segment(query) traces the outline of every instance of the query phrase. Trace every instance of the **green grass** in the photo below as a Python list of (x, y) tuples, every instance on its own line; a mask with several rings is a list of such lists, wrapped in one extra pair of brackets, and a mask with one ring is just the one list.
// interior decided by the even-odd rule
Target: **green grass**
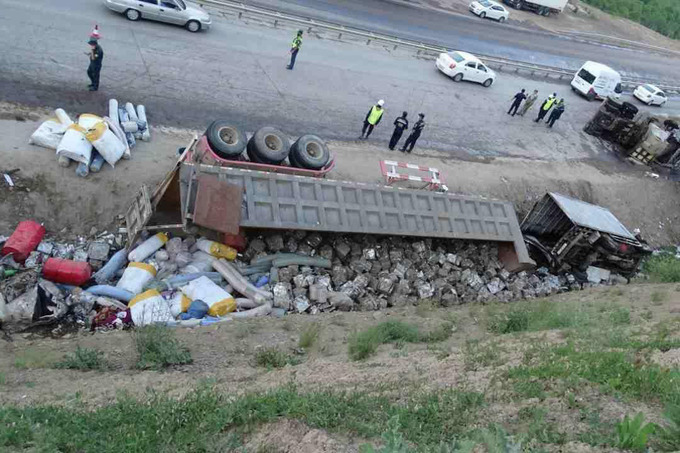
[(185, 347), (176, 339), (174, 331), (167, 327), (154, 325), (149, 325), (134, 330), (132, 334), (134, 345), (137, 355), (137, 360), (136, 367), (139, 369), (161, 369), (176, 365), (189, 364), (193, 361), (189, 350)]
[(313, 346), (317, 342), (320, 332), (320, 325), (316, 322), (305, 327), (300, 336), (298, 343), (299, 347), (307, 349)]
[(82, 348), (78, 346), (75, 352), (67, 354), (63, 359), (55, 365), (56, 368), (67, 369), (73, 369), (85, 371), (106, 369), (108, 366), (103, 353), (99, 350), (87, 348)]
[(667, 407), (664, 413), (664, 423), (657, 427), (657, 442), (664, 451), (676, 451), (680, 450), (680, 405), (672, 404)]
[(375, 354), (378, 347), (382, 344), (394, 342), (409, 343), (419, 343), (417, 342), (430, 343), (444, 341), (450, 337), (454, 329), (452, 324), (447, 323), (430, 332), (421, 332), (416, 326), (398, 321), (387, 321), (362, 331), (351, 334), (348, 340), (348, 353), (351, 360), (363, 360)]
[(643, 264), (643, 270), (649, 277), (650, 281), (660, 283), (675, 283), (680, 282), (680, 261), (673, 254), (667, 253), (663, 253), (649, 257)]
[(659, 305), (665, 301), (668, 297), (668, 293), (664, 291), (655, 291), (650, 295), (650, 299), (654, 304), (655, 305)]
[(484, 396), (480, 393), (449, 389), (418, 393), (408, 393), (395, 397), (358, 391), (347, 392), (315, 391), (303, 393), (292, 385), (264, 393), (237, 396), (220, 394), (206, 388), (193, 391), (179, 400), (153, 393), (145, 402), (125, 397), (107, 406), (79, 407), (75, 408), (43, 405), (26, 407), (0, 408), (0, 447), (18, 450), (104, 453), (124, 451), (138, 452), (157, 451), (189, 452), (214, 451), (214, 443), (223, 436), (250, 430), (258, 425), (285, 418), (296, 419), (314, 428), (348, 432), (365, 439), (374, 438), (382, 434), (391, 419), (398, 417), (398, 431), (408, 443), (425, 448), (433, 448), (466, 436), (478, 421), (479, 410), (484, 406)]
[(525, 407), (519, 411), (518, 415), (520, 420), (524, 421), (527, 425), (526, 431), (523, 436), (527, 443), (534, 441), (550, 444), (556, 444), (560, 445), (566, 443), (566, 434), (560, 431), (555, 423), (551, 423), (546, 420), (547, 410), (539, 407)]
[(493, 342), (482, 342), (479, 340), (467, 340), (464, 349), (465, 354), (464, 359), (465, 366), (467, 370), (475, 371), (481, 368), (499, 364), (501, 361), (501, 351), (497, 343)]
[(269, 347), (258, 350), (255, 356), (255, 362), (256, 366), (267, 368), (267, 369), (282, 368), (289, 364), (292, 365), (296, 365), (300, 363), (299, 359), (288, 354), (275, 347)]
[(643, 413), (639, 412), (636, 416), (632, 418), (627, 415), (625, 415), (623, 420), (616, 425), (618, 437), (617, 446), (624, 449), (641, 452), (645, 451), (647, 447), (649, 435), (655, 433), (656, 427), (653, 423), (645, 423)]
[(18, 369), (52, 368), (58, 360), (57, 358), (53, 356), (51, 352), (43, 351), (31, 348), (27, 348), (17, 353), (14, 362), (14, 366)]
[(603, 351), (595, 345), (590, 349), (577, 347), (574, 343), (547, 348), (533, 364), (518, 366), (508, 371), (507, 378), (523, 380), (546, 380), (579, 378), (601, 386), (602, 390), (612, 392), (648, 401), (680, 404), (680, 371), (676, 368), (667, 368), (652, 364), (636, 363), (634, 355), (624, 351)]

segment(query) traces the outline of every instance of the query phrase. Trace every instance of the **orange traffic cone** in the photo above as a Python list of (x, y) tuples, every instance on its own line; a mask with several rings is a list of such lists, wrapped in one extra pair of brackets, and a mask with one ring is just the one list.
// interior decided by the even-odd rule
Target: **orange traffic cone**
[(101, 35), (100, 36), (99, 28), (97, 24), (95, 24), (94, 28), (91, 33), (89, 37), (96, 40), (100, 39)]

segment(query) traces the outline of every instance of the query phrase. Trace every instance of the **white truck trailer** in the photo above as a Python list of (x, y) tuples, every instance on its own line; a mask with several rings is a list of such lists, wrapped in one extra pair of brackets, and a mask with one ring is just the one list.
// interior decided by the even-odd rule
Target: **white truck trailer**
[(533, 11), (544, 16), (548, 16), (552, 13), (560, 13), (566, 6), (569, 0), (502, 0), (507, 4), (517, 9), (524, 9)]

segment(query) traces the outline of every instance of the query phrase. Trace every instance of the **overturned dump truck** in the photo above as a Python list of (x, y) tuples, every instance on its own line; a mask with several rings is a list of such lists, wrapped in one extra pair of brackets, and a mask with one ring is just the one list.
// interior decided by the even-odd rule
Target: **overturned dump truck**
[(635, 162), (650, 165), (657, 165), (677, 170), (680, 166), (680, 131), (676, 120), (666, 117), (651, 115), (647, 112), (640, 112), (636, 106), (627, 102), (621, 102), (607, 97), (594, 116), (584, 127), (584, 132), (615, 144), (621, 153)]
[(548, 193), (537, 203), (522, 222), (521, 229), (531, 256), (539, 265), (543, 265), (557, 271), (585, 272), (589, 266), (604, 268), (628, 277), (637, 271), (641, 260), (653, 250), (631, 233), (626, 228), (608, 209), (555, 193)]
[(198, 233), (218, 240), (222, 234), (233, 235), (249, 230), (299, 230), (336, 233), (413, 236), (489, 241), (499, 243), (499, 258), (508, 271), (531, 269), (535, 264), (529, 256), (512, 203), (479, 198), (361, 183), (245, 169), (204, 163), (195, 148), (199, 141), (196, 137), (186, 149), (173, 169), (153, 192), (144, 187), (126, 214), (128, 242), (133, 244), (142, 230)]

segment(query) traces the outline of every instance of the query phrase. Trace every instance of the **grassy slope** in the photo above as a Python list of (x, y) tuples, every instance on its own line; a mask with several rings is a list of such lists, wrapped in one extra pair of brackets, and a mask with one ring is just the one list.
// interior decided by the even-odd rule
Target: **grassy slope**
[[(459, 311), (437, 309), (425, 304), (415, 310), (412, 322), (386, 321), (355, 332), (348, 330), (344, 356), (347, 366), (390, 366), (391, 360), (417, 354), (430, 354), (443, 363), (461, 356), (463, 369), (450, 369), (459, 376), (457, 385), (422, 386), (422, 382), (374, 383), (343, 390), (287, 384), (265, 391), (230, 396), (212, 387), (210, 382), (197, 383), (196, 390), (177, 400), (152, 391), (142, 400), (123, 396), (110, 405), (89, 408), (86, 401), (57, 406), (0, 407), (0, 447), (5, 451), (111, 452), (116, 451), (238, 451), (254, 430), (284, 417), (301, 421), (308, 426), (364, 438), (386, 446), (383, 451), (467, 451), (478, 443), (486, 445), (488, 451), (512, 451), (513, 446), (528, 451), (569, 451), (577, 441), (604, 451), (621, 443), (616, 427), (624, 415), (642, 411), (646, 420), (667, 427), (649, 436), (648, 443), (658, 451), (680, 449), (680, 429), (673, 430), (663, 411), (680, 412), (680, 373), (676, 365), (659, 362), (659, 358), (680, 348), (679, 322), (667, 313), (680, 296), (673, 286), (628, 286), (559, 296), (551, 299), (506, 305), (466, 307)], [(302, 359), (274, 349), (264, 349), (253, 356), (253, 367), (264, 367), (277, 374), (276, 367), (302, 367)], [(317, 324), (310, 323), (300, 331), (300, 343), (311, 350), (324, 340)], [(83, 357), (83, 369), (91, 369), (94, 354), (79, 353), (69, 368), (78, 368), (78, 357)], [(437, 328), (423, 328), (420, 320), (439, 321)], [(477, 324), (478, 331), (466, 330), (468, 324)], [(670, 418), (680, 423), (679, 415)]]

